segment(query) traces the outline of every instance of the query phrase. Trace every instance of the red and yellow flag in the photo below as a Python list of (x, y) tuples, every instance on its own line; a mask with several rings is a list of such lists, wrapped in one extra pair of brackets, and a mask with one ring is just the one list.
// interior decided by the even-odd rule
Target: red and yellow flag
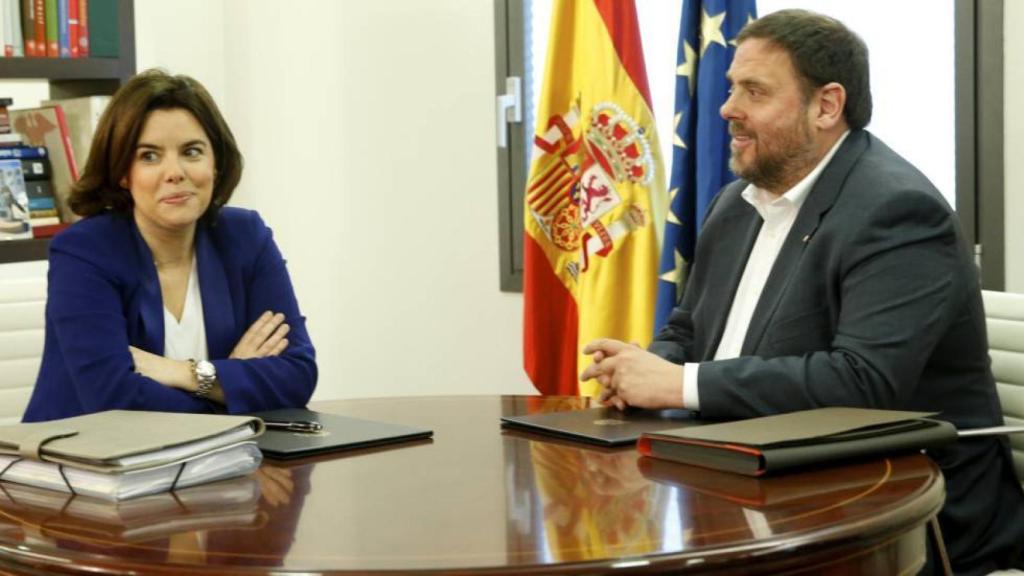
[(576, 384), (584, 360), (579, 351), (593, 338), (608, 337), (647, 345), (652, 335), (659, 247), (655, 223), (664, 215), (664, 185), (634, 0), (555, 0), (553, 8), (544, 82), (538, 110), (531, 169), (525, 197), (524, 278), (524, 368), (542, 394), (595, 394), (596, 383)]

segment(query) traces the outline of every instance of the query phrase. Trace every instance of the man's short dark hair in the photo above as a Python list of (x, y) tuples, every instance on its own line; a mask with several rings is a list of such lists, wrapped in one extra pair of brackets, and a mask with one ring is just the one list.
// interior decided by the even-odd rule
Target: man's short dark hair
[(109, 211), (131, 215), (133, 208), (131, 193), (120, 186), (122, 179), (129, 173), (142, 128), (149, 114), (156, 110), (184, 110), (192, 114), (204, 130), (210, 142), (214, 157), (216, 174), (211, 202), (201, 219), (208, 223), (214, 222), (220, 207), (227, 203), (240, 180), (243, 168), (243, 158), (237, 147), (234, 136), (209, 93), (197, 80), (185, 75), (171, 75), (159, 69), (150, 69), (131, 78), (115, 93), (99, 121), (84, 170), (78, 182), (73, 185), (69, 201), (72, 211), (81, 216), (89, 216)]
[(872, 111), (869, 71), (868, 50), (862, 39), (838, 20), (806, 10), (788, 9), (769, 14), (746, 25), (737, 36), (737, 43), (750, 39), (762, 39), (777, 45), (788, 53), (798, 74), (804, 82), (805, 95), (809, 97), (812, 91), (831, 82), (840, 83), (846, 92), (844, 116), (851, 129), (863, 128), (870, 122)]

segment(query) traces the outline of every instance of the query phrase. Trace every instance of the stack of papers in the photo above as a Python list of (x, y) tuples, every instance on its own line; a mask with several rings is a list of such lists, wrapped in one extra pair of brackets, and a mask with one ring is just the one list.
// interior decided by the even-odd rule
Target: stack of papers
[(254, 440), (264, 429), (258, 418), (235, 416), (128, 411), (107, 411), (99, 413), (48, 422), (19, 424), (0, 427), (0, 480), (110, 500), (121, 500), (248, 474), (258, 467), (262, 458)]

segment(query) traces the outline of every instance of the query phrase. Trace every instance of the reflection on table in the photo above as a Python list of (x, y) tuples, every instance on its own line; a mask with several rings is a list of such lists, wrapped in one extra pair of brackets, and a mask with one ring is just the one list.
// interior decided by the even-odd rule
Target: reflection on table
[(0, 493), (0, 570), (16, 573), (50, 572), (69, 573), (151, 573), (251, 571), (356, 572), (419, 570), (425, 573), (457, 570), (512, 574), (561, 572), (576, 574), (641, 571), (714, 573), (734, 571), (772, 573), (798, 568), (855, 573), (913, 573), (923, 560), (925, 525), (942, 504), (942, 479), (932, 462), (921, 455), (873, 461), (758, 480), (640, 457), (633, 448), (604, 449), (499, 428), (500, 416), (538, 411), (588, 408), (587, 398), (481, 397), (405, 398), (324, 402), (313, 407), (318, 410), (434, 429), (434, 440), (327, 455), (285, 463), (266, 461), (258, 476), (176, 493), (107, 508), (56, 493), (32, 494), (6, 483)]

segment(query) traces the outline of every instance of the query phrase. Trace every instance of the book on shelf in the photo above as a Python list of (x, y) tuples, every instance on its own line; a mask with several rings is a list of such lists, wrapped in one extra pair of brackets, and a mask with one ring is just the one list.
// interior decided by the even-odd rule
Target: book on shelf
[(13, 53), (13, 47), (11, 44), (11, 38), (13, 34), (9, 20), (9, 10), (7, 0), (0, 0), (0, 56), (5, 57), (10, 57)]
[(32, 238), (30, 219), (29, 202), (22, 172), (21, 163), (18, 159), (0, 160), (0, 240), (6, 240)]
[(12, 124), (15, 131), (21, 134), (25, 142), (32, 146), (47, 147), (52, 173), (53, 192), (57, 202), (58, 212), (62, 222), (71, 223), (79, 219), (70, 209), (67, 203), (72, 186), (78, 178), (78, 171), (70, 133), (62, 108), (58, 106), (10, 110)]
[(36, 57), (35, 42), (34, 13), (35, 9), (35, 0), (18, 0), (21, 6), (20, 10), (21, 16), (21, 26), (24, 44), (24, 52), (25, 56), (32, 57)]
[[(51, 184), (49, 180), (25, 180), (30, 214), (30, 223), (34, 237), (43, 237), (52, 236), (57, 230), (49, 227), (61, 224), (56, 206)], [(31, 162), (39, 163), (41, 161), (22, 161)]]
[(61, 224), (52, 186), (51, 173), (49, 161), (45, 154), (46, 148), (37, 148), (44, 153), (41, 157), (20, 158), (28, 198), (30, 214), (30, 221), (34, 238), (52, 236), (55, 232), (48, 232), (50, 226)]
[(20, 0), (0, 0), (0, 8), (2, 20), (3, 50), (4, 57), (24, 56), (21, 34), (20, 13)]
[(90, 35), (89, 33), (88, 0), (78, 0), (79, 8), (78, 34), (79, 56), (84, 58), (90, 56), (89, 39)]
[(20, 162), (26, 189), (32, 234), (35, 238), (52, 236), (62, 229), (53, 227), (60, 224), (59, 214), (52, 186), (52, 175), (46, 147), (14, 146), (0, 147), (0, 159), (16, 159)]
[(119, 36), (117, 8), (117, 0), (89, 0), (87, 10), (90, 57), (111, 58), (119, 58)]
[(10, 39), (12, 46), (11, 57), (21, 57), (25, 56), (24, 47), (23, 31), (21, 25), (22, 19), (21, 15), (22, 5), (20, 0), (6, 0), (8, 8), (8, 17), (11, 22), (11, 34)]
[(56, 224), (33, 226), (32, 229), (32, 237), (37, 239), (46, 238), (51, 238), (69, 227), (71, 225), (64, 223), (56, 223)]
[(45, 0), (44, 18), (45, 22), (46, 56), (53, 58), (59, 57), (59, 48), (57, 0)]
[(92, 140), (103, 112), (110, 100), (110, 96), (88, 96), (84, 97), (52, 100), (44, 100), (40, 105), (46, 107), (59, 106), (63, 112), (71, 142), (71, 147), (77, 168), (80, 173), (84, 168), (90, 151)]
[(0, 480), (109, 500), (123, 500), (245, 475), (255, 471), (262, 459), (255, 440), (264, 430), (263, 422), (254, 417), (202, 414), (113, 410), (51, 421), (0, 426)]
[(13, 146), (0, 147), (0, 159), (28, 159), (49, 158), (48, 150), (42, 146), (17, 145)]
[(10, 122), (9, 110), (7, 109), (13, 104), (13, 98), (4, 97), (0, 99), (0, 134), (12, 133), (12, 128)]
[[(115, 58), (119, 56), (118, 0), (100, 0), (93, 2), (86, 0), (0, 0), (0, 57), (47, 57), (78, 58), (91, 56), (90, 37), (96, 37), (100, 46), (97, 56)], [(90, 35), (89, 21), (97, 21), (101, 29)]]
[(34, 4), (33, 16), (34, 20), (35, 57), (47, 57), (47, 32), (45, 10), (46, 12), (46, 0), (32, 0)]
[(70, 58), (71, 54), (70, 50), (69, 29), (69, 0), (57, 0), (57, 20), (58, 52), (60, 58)]
[(69, 57), (76, 58), (80, 57), (79, 37), (80, 33), (79, 8), (79, 0), (68, 0), (68, 8), (67, 12), (68, 18), (68, 23), (67, 27), (68, 31)]
[(790, 469), (851, 459), (882, 456), (940, 446), (957, 440), (957, 430), (948, 422), (926, 418), (931, 413), (839, 407), (830, 407), (696, 427), (667, 430), (643, 435), (637, 445), (642, 455), (751, 476), (758, 476)]

